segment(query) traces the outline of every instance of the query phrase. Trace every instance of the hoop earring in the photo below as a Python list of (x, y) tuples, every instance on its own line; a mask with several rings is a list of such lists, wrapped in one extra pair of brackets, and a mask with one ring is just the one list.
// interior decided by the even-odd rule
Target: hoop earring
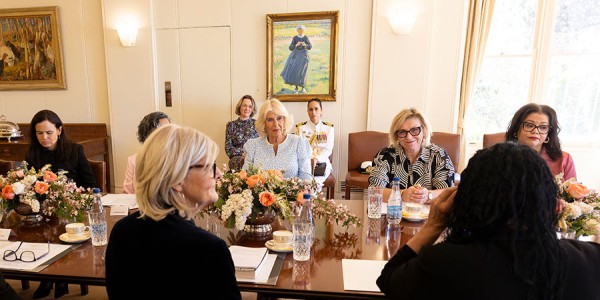
[(543, 143), (548, 143), (549, 141), (549, 137), (547, 137), (544, 141)]

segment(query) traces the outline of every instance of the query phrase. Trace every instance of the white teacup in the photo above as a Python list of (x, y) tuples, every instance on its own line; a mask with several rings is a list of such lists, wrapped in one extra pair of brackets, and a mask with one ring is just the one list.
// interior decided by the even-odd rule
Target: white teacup
[(421, 214), (424, 210), (424, 205), (419, 203), (411, 202), (405, 202), (404, 205), (404, 209), (408, 215), (415, 215), (417, 216)]
[(286, 248), (291, 246), (293, 239), (293, 235), (291, 231), (285, 230), (280, 230), (273, 232), (273, 245), (277, 248)]
[(69, 236), (74, 237), (80, 237), (84, 236), (88, 231), (89, 233), (89, 226), (87, 226), (83, 223), (70, 223), (65, 226), (66, 232)]

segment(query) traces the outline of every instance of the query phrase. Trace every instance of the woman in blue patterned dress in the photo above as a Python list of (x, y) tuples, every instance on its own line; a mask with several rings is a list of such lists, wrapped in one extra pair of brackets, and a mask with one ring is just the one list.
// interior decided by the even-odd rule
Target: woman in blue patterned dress
[(293, 118), (279, 100), (275, 99), (268, 100), (261, 106), (256, 123), (260, 137), (248, 140), (244, 146), (245, 158), (243, 170), (247, 170), (251, 166), (259, 166), (265, 170), (281, 170), (283, 174), (284, 178), (290, 178), (297, 177), (303, 180), (313, 180), (311, 172), (311, 160), (312, 152), (308, 140), (304, 137), (292, 134), (288, 134), (293, 127)]
[(422, 203), (438, 195), (442, 189), (452, 187), (454, 180), (454, 167), (446, 149), (430, 143), (431, 134), (431, 127), (425, 116), (415, 108), (403, 109), (396, 115), (391, 124), (389, 135), (391, 145), (379, 151), (373, 160), (373, 165), (369, 179), (369, 186), (375, 186), (386, 187), (384, 199), (388, 197), (391, 190), (391, 183), (394, 177), (400, 178), (400, 185), (402, 189), (402, 201)]
[(287, 59), (283, 70), (280, 75), (286, 84), (295, 85), (295, 93), (298, 94), (298, 87), (301, 87), (301, 93), (306, 93), (305, 84), (309, 60), (308, 50), (311, 50), (312, 45), (308, 37), (304, 35), (305, 27), (304, 25), (298, 25), (296, 28), (298, 35), (294, 36), (288, 48), (291, 52)]
[(256, 112), (256, 106), (255, 101), (251, 95), (244, 95), (239, 101), (236, 106), (235, 112), (239, 117), (238, 119), (227, 123), (226, 128), (225, 151), (230, 160), (229, 161), (229, 169), (239, 171), (242, 167), (244, 163), (244, 154), (243, 147), (247, 140), (258, 136), (255, 126), (255, 120), (252, 118)]

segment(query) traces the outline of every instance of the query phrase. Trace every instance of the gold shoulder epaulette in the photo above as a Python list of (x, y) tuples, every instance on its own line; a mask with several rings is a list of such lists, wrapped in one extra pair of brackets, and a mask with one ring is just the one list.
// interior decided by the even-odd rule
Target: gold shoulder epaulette
[(323, 121), (323, 125), (324, 124), (328, 126), (333, 127), (335, 126), (331, 123)]
[(296, 127), (300, 127), (307, 124), (307, 121), (306, 121), (304, 122), (303, 122), (296, 124)]

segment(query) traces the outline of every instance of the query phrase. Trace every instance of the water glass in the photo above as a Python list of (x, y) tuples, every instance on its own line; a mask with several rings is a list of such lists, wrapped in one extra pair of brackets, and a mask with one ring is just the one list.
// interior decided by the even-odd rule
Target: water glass
[(370, 186), (368, 187), (367, 206), (367, 210), (368, 218), (373, 218), (377, 219), (381, 218), (382, 198), (383, 200), (384, 187), (380, 187)]
[(557, 235), (558, 239), (575, 239), (576, 233), (574, 229), (570, 229), (557, 228)]
[(293, 259), (299, 261), (306, 261), (310, 259), (310, 254), (312, 243), (313, 228), (310, 223), (294, 222), (293, 227)]
[(89, 218), (89, 223), (91, 231), (92, 245), (95, 246), (102, 246), (108, 244), (108, 234), (106, 217), (105, 212), (91, 212), (88, 214)]

